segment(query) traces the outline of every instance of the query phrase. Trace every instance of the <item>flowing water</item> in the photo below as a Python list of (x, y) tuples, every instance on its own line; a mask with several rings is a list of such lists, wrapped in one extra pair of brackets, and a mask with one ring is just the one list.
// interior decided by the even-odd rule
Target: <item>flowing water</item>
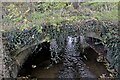
[[(32, 78), (87, 78), (83, 80), (87, 80), (92, 79), (90, 80), (96, 79), (101, 77), (99, 76), (104, 76), (109, 77), (109, 74), (111, 73), (108, 72), (103, 64), (104, 63), (99, 63), (96, 61), (97, 55), (97, 54), (94, 50), (90, 48), (86, 48), (85, 50), (87, 53), (87, 60), (85, 60), (80, 56), (80, 52), (76, 51), (75, 45), (76, 46), (77, 39), (76, 38), (78, 37), (74, 37), (68, 36), (67, 41), (67, 42), (64, 53), (62, 62), (59, 63), (54, 65), (49, 68), (46, 67), (49, 65), (50, 65), (50, 60), (48, 58), (43, 60), (44, 61), (40, 61), (41, 58), (44, 58), (48, 55), (43, 55), (44, 56), (40, 57), (41, 55), (37, 56), (33, 61), (29, 62), (31, 64), (27, 65), (24, 65), (22, 69), (20, 71), (18, 75), (20, 77), (26, 76)], [(35, 62), (36, 64), (32, 63)], [(108, 80), (110, 80), (109, 78)], [(48, 51), (49, 53), (49, 50)], [(44, 54), (44, 51), (43, 52)], [(33, 66), (35, 67), (32, 67)]]
[(75, 48), (76, 44), (76, 38), (77, 37), (73, 38), (69, 36), (67, 40), (68, 40), (67, 43), (65, 50), (64, 59), (63, 63), (63, 67), (61, 71), (60, 72), (59, 78), (76, 78), (85, 77), (83, 78), (87, 77), (92, 78), (96, 78), (96, 76), (91, 73), (87, 68), (81, 59), (80, 59), (78, 51), (77, 53)]

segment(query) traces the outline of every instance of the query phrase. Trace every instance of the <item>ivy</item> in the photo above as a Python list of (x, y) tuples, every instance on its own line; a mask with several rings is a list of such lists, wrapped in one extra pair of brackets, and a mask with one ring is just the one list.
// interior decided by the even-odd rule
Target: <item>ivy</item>
[[(6, 16), (5, 14), (3, 20), (3, 25), (9, 24), (6, 26), (10, 26), (11, 23), (14, 28), (16, 28), (10, 31), (2, 33), (7, 37), (8, 44), (7, 42), (7, 45), (10, 51), (15, 50), (16, 50), (27, 45), (29, 45), (35, 42), (44, 41), (49, 41), (49, 42), (53, 39), (54, 39), (58, 42), (55, 43), (58, 44), (58, 50), (60, 50), (64, 48), (65, 44), (65, 40), (68, 35), (86, 35), (87, 32), (94, 32), (102, 36), (102, 40), (105, 46), (108, 47), (112, 55), (111, 57), (113, 61), (111, 64), (114, 67), (119, 66), (119, 60), (120, 56), (119, 51), (120, 53), (119, 44), (120, 46), (120, 41), (118, 33), (118, 29), (116, 25), (113, 25), (114, 21), (118, 20), (117, 12), (118, 14), (117, 7), (118, 3), (99, 3), (95, 2), (89, 3), (88, 2), (80, 3), (79, 6), (80, 7), (78, 10), (73, 8), (73, 7), (72, 3), (62, 2), (58, 3), (54, 2), (39, 2), (30, 4), (24, 3), (20, 3), (22, 4), (14, 3), (9, 3), (3, 6), (6, 12)], [(24, 8), (22, 7), (23, 5), (24, 7)], [(56, 53), (58, 52), (56, 51), (55, 51)], [(32, 9), (31, 7), (32, 5)]]

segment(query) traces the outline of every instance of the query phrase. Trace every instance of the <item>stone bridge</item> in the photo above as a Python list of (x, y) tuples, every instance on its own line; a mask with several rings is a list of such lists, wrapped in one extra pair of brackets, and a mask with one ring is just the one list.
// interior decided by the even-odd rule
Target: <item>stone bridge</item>
[[(3, 78), (16, 78), (17, 76), (17, 74), (19, 70), (22, 66), (25, 61), (26, 61), (29, 56), (30, 55), (32, 54), (34, 49), (38, 44), (43, 43), (41, 42), (37, 43), (29, 45), (30, 46), (26, 46), (16, 51), (12, 52), (11, 53), (13, 54), (8, 56), (6, 55), (10, 53), (6, 50), (8, 49), (5, 49), (3, 44), (4, 44), (2, 40), (3, 39), (2, 37), (2, 33), (0, 33), (0, 76), (1, 80)], [(105, 50), (104, 46), (99, 46), (99, 48), (96, 47), (95, 41), (97, 40), (99, 43), (100, 39), (96, 38), (94, 38), (91, 36), (87, 37), (84, 39), (86, 40), (88, 45), (98, 53), (98, 55), (102, 55), (104, 57)], [(10, 62), (6, 61), (8, 60), (4, 58), (7, 57)], [(9, 65), (7, 66), (6, 66), (5, 62), (8, 62), (7, 64)], [(79, 36), (78, 38), (80, 38)]]

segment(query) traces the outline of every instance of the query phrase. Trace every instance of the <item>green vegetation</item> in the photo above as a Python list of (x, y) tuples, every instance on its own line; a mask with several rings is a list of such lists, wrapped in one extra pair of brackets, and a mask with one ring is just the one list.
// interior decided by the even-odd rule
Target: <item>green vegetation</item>
[[(4, 7), (5, 10), (10, 13), (2, 20), (7, 19), (7, 23), (9, 20), (11, 24), (11, 21), (16, 25), (24, 29), (25, 27), (29, 27), (31, 23), (32, 22), (39, 25), (45, 23), (45, 24), (60, 25), (60, 24), (65, 22), (66, 23), (73, 23), (73, 22), (85, 20), (93, 18), (97, 19), (103, 21), (101, 20), (107, 21), (105, 20), (111, 21), (113, 22), (118, 21), (118, 14), (117, 3), (108, 3), (104, 2), (98, 3), (100, 2), (96, 2), (88, 3), (90, 2), (81, 3), (79, 4), (79, 8), (77, 11), (72, 5), (72, 3), (69, 3), (69, 4), (65, 2), (58, 3), (52, 2), (54, 3), (48, 2), (46, 3), (44, 2), (40, 3), (35, 3), (31, 4), (33, 8), (30, 8), (28, 4), (26, 3), (22, 4), (22, 3), (17, 5), (14, 3)], [(19, 7), (27, 4), (28, 5), (26, 9), (22, 10), (23, 7)], [(21, 25), (19, 24), (24, 23)]]
[[(113, 57), (112, 56), (113, 61), (112, 66), (114, 67), (118, 66), (120, 59), (119, 61), (120, 56), (119, 52), (120, 52), (119, 46), (120, 44), (118, 32), (118, 24), (117, 26), (118, 18), (118, 3), (116, 2), (112, 3), (106, 2), (100, 2), (102, 3), (96, 2), (90, 2), (79, 3), (79, 8), (77, 9), (74, 8), (72, 3), (62, 2), (57, 3), (53, 2), (41, 2), (37, 3), (3, 3), (3, 13), (4, 11), (3, 18), (3, 25), (4, 29), (7, 33), (4, 34), (8, 36), (9, 36), (8, 42), (9, 47), (13, 48), (10, 50), (17, 50), (17, 49), (26, 45), (29, 45), (35, 42), (38, 42), (42, 40), (45, 41), (49, 41), (54, 38), (57, 40), (58, 40), (59, 47), (60, 49), (64, 47), (64, 40), (66, 36), (71, 34), (75, 35), (87, 33), (88, 30), (96, 32), (98, 34), (102, 33), (103, 34), (102, 37), (104, 45), (109, 48), (110, 51)], [(99, 22), (99, 25), (94, 24), (86, 25), (87, 20), (94, 20), (97, 22)], [(7, 29), (8, 27), (12, 27), (11, 29)], [(81, 23), (81, 25), (77, 24), (75, 23)], [(98, 33), (97, 32), (96, 30), (98, 30)], [(27, 33), (30, 32), (31, 34)], [(102, 29), (105, 28), (105, 30)]]

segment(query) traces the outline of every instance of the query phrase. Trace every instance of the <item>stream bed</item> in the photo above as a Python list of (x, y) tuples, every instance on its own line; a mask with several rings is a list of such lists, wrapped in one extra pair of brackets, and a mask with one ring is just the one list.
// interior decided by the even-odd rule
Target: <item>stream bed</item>
[[(62, 63), (61, 63), (54, 65), (48, 69), (47, 68), (48, 64), (49, 66), (49, 60), (46, 60), (48, 61), (43, 61), (45, 62), (41, 63), (41, 65), (36, 65), (36, 68), (34, 68), (30, 67), (25, 69), (25, 68), (19, 73), (19, 77), (24, 77), (28, 78), (26, 77), (35, 78), (74, 78), (75, 76), (79, 78), (79, 76), (78, 76), (76, 71), (75, 73), (74, 70), (76, 67), (74, 66), (72, 67), (73, 71), (69, 68), (72, 68), (65, 65)], [(89, 75), (90, 76), (93, 78), (94, 78), (98, 77), (97, 78), (105, 74), (106, 77), (110, 77), (109, 75), (110, 73), (108, 72), (103, 64), (104, 63), (99, 63), (93, 58), (91, 59), (87, 60), (89, 61), (84, 61), (84, 66), (86, 66), (86, 69), (88, 72), (86, 76), (87, 76), (88, 78), (88, 73), (92, 75)], [(93, 56), (87, 56), (87, 57), (91, 58)], [(73, 72), (74, 72), (74, 76), (73, 77)], [(93, 75), (94, 73), (94, 77)], [(68, 74), (69, 73), (71, 74)]]
[[(98, 63), (96, 60), (97, 56), (98, 56), (96, 52), (92, 49), (91, 48), (87, 48), (86, 47), (85, 52), (87, 52), (87, 60), (83, 59), (80, 55), (79, 57), (79, 51), (78, 53), (75, 49), (75, 42), (71, 42), (76, 40), (73, 39), (75, 38), (69, 37), (66, 45), (65, 50), (63, 57), (63, 59), (60, 63), (53, 65), (52, 66), (48, 68), (49, 64), (50, 66), (50, 62), (49, 58), (45, 59), (42, 61), (38, 60), (47, 56), (45, 55), (44, 55), (41, 57), (40, 58), (37, 54), (37, 57), (32, 61), (28, 60), (26, 61), (26, 63), (28, 62), (30, 64), (26, 64), (25, 64), (21, 70), (20, 71), (18, 75), (18, 78), (56, 78), (54, 79), (59, 78), (80, 78), (84, 80), (98, 80), (98, 77), (101, 80), (115, 80), (111, 78), (109, 78), (110, 76), (110, 71), (109, 73), (104, 65), (104, 63)], [(30, 58), (29, 58), (28, 59), (32, 59)], [(34, 64), (35, 63), (37, 64)]]

